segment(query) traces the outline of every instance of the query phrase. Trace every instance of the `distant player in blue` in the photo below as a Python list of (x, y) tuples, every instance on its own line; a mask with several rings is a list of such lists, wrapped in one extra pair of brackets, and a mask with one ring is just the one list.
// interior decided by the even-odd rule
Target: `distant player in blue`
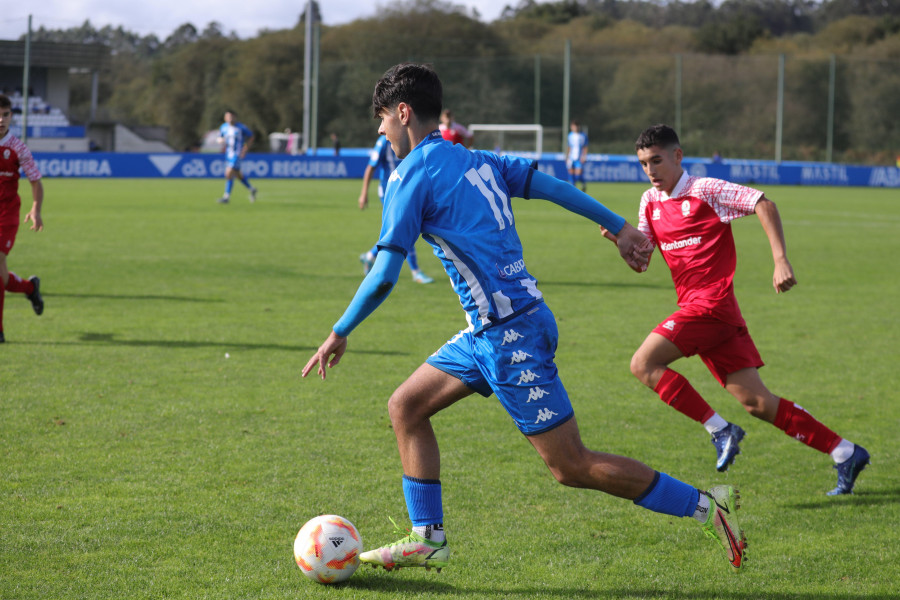
[(582, 191), (586, 191), (586, 182), (584, 176), (584, 167), (587, 160), (588, 144), (588, 135), (581, 131), (580, 122), (573, 120), (570, 125), (570, 131), (567, 137), (567, 142), (566, 163), (569, 175), (569, 182), (574, 186), (577, 180), (580, 184)]
[(225, 176), (226, 180), (224, 196), (217, 201), (221, 203), (229, 203), (235, 177), (237, 177), (250, 192), (250, 202), (255, 202), (257, 189), (251, 185), (249, 179), (241, 171), (241, 162), (254, 140), (254, 135), (250, 129), (243, 124), (236, 121), (236, 113), (231, 110), (227, 110), (224, 115), (224, 123), (220, 126), (218, 142), (225, 144), (226, 162)]
[[(387, 186), (388, 179), (400, 162), (384, 135), (381, 135), (370, 153), (369, 161), (364, 173), (361, 193), (359, 199), (360, 210), (366, 209), (368, 205), (368, 190), (373, 177), (377, 176), (379, 181), (378, 190), (379, 199), (383, 202), (384, 192)], [(415, 282), (425, 284), (432, 283), (433, 279), (422, 272), (418, 265), (415, 247), (413, 246), (407, 255), (406, 259), (412, 272), (412, 277)], [(363, 265), (363, 271), (366, 275), (373, 265), (379, 249), (377, 244), (368, 251), (360, 255), (359, 259)]]
[(736, 517), (738, 494), (732, 486), (715, 486), (706, 493), (630, 458), (589, 450), (582, 443), (573, 410), (554, 361), (557, 339), (557, 324), (524, 260), (511, 203), (513, 197), (546, 199), (614, 231), (619, 252), (632, 269), (642, 272), (649, 262), (650, 242), (626, 221), (574, 187), (541, 172), (528, 160), (466, 149), (442, 139), (437, 124), (442, 105), (442, 84), (429, 66), (407, 63), (390, 68), (376, 85), (373, 100), (374, 114), (401, 162), (388, 181), (378, 255), (373, 266), (333, 331), (301, 371), (305, 378), (314, 368), (323, 380), (327, 369), (337, 365), (347, 349), (347, 336), (390, 294), (409, 250), (421, 234), (443, 264), (466, 315), (468, 326), (443, 345), (396, 390), (387, 404), (403, 467), (402, 485), (413, 530), (397, 542), (361, 554), (360, 561), (389, 569), (401, 567), (445, 567), (449, 562), (449, 548), (444, 532), (438, 444), (429, 418), (472, 393), (496, 396), (555, 476), (564, 485), (598, 490), (627, 499), (651, 510), (679, 517), (692, 516), (702, 523), (705, 532), (722, 544), (733, 568), (741, 568), (745, 542)]

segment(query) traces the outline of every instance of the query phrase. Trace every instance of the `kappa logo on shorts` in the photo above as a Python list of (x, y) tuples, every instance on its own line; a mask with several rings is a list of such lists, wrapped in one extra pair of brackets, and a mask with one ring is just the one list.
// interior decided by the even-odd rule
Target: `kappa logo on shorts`
[(538, 411), (537, 415), (537, 419), (535, 422), (535, 424), (541, 423), (550, 420), (555, 416), (558, 416), (558, 413), (552, 411), (548, 408), (545, 408)]
[(530, 402), (534, 400), (539, 400), (550, 393), (539, 387), (532, 387), (529, 391), (529, 396), (527, 402), (531, 403)]
[(670, 331), (674, 331), (674, 330), (676, 323), (674, 320), (669, 320), (663, 324), (662, 327)]
[(521, 350), (518, 350), (512, 353), (510, 365), (514, 365), (524, 361), (533, 356)]
[(529, 369), (521, 372), (519, 380), (517, 385), (521, 385), (524, 383), (530, 383), (536, 379), (541, 377), (534, 373)]
[(504, 332), (504, 337), (501, 345), (505, 345), (508, 343), (512, 343), (525, 338), (520, 333), (512, 329), (509, 329)]

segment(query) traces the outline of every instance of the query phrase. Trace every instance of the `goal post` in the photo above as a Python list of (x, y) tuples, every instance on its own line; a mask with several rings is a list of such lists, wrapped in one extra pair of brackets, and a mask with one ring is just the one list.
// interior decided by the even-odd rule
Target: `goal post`
[(492, 150), (500, 149), (501, 152), (533, 152), (539, 154), (543, 153), (543, 126), (536, 124), (473, 124), (468, 126), (469, 131), (473, 134), (476, 147)]

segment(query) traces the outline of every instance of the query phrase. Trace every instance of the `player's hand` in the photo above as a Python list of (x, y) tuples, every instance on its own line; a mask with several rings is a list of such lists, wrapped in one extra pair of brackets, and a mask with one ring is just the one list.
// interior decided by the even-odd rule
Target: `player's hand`
[(773, 287), (777, 293), (786, 292), (798, 283), (797, 282), (792, 267), (789, 261), (785, 258), (776, 262), (773, 278)]
[(29, 220), (33, 222), (30, 228), (33, 231), (42, 231), (43, 227), (43, 222), (39, 212), (33, 209), (25, 216), (24, 223), (28, 223)]
[(650, 257), (654, 249), (653, 244), (640, 232), (628, 223), (626, 223), (616, 236), (616, 243), (620, 254), (631, 269), (639, 273), (646, 271), (649, 264)]
[(365, 194), (361, 194), (358, 201), (360, 210), (364, 210), (367, 208), (368, 204), (368, 195), (367, 193)]
[(316, 352), (309, 360), (300, 375), (305, 378), (310, 373), (315, 365), (319, 365), (317, 372), (323, 381), (326, 377), (326, 366), (331, 369), (339, 363), (347, 347), (347, 338), (338, 336), (333, 330), (329, 336)]

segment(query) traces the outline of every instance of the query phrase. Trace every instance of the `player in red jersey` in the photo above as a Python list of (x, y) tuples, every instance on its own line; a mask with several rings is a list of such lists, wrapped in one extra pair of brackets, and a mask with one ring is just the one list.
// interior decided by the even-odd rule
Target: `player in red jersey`
[(23, 142), (11, 134), (9, 130), (12, 120), (12, 103), (6, 95), (0, 95), (0, 281), (0, 343), (6, 342), (3, 330), (3, 310), (6, 291), (25, 294), (30, 301), (36, 314), (42, 314), (44, 306), (40, 291), (40, 279), (33, 276), (26, 280), (9, 271), (7, 265), (7, 257), (14, 244), (19, 225), (21, 201), (18, 192), (19, 171), (21, 167), (32, 186), (33, 205), (23, 222), (32, 221), (31, 229), (40, 232), (43, 228), (41, 209), (43, 198), (43, 190), (40, 173), (28, 149)]
[(464, 126), (453, 120), (453, 113), (448, 109), (443, 109), (440, 116), (439, 127), (442, 138), (454, 144), (463, 144), (466, 148), (471, 148), (474, 138), (473, 134)]
[[(809, 446), (833, 457), (838, 474), (838, 485), (828, 495), (851, 494), (857, 476), (869, 462), (869, 452), (834, 433), (799, 405), (771, 393), (761, 380), (758, 370), (764, 364), (749, 334), (734, 293), (733, 280), (736, 264), (736, 252), (730, 222), (734, 219), (756, 213), (768, 238), (775, 263), (772, 285), (777, 293), (789, 291), (797, 282), (787, 255), (782, 225), (777, 206), (760, 191), (718, 179), (691, 177), (681, 166), (683, 155), (676, 132), (663, 124), (646, 129), (636, 141), (637, 156), (652, 185), (641, 197), (638, 228), (660, 251), (670, 269), (676, 289), (680, 310), (669, 316), (649, 334), (632, 358), (631, 371), (640, 381), (658, 393), (664, 402), (705, 426), (717, 450), (717, 470), (725, 471), (740, 451), (738, 444), (746, 433), (717, 414), (682, 375), (668, 367), (674, 360), (697, 354), (720, 383), (753, 416), (770, 423)], [(604, 230), (605, 237), (616, 238)]]

